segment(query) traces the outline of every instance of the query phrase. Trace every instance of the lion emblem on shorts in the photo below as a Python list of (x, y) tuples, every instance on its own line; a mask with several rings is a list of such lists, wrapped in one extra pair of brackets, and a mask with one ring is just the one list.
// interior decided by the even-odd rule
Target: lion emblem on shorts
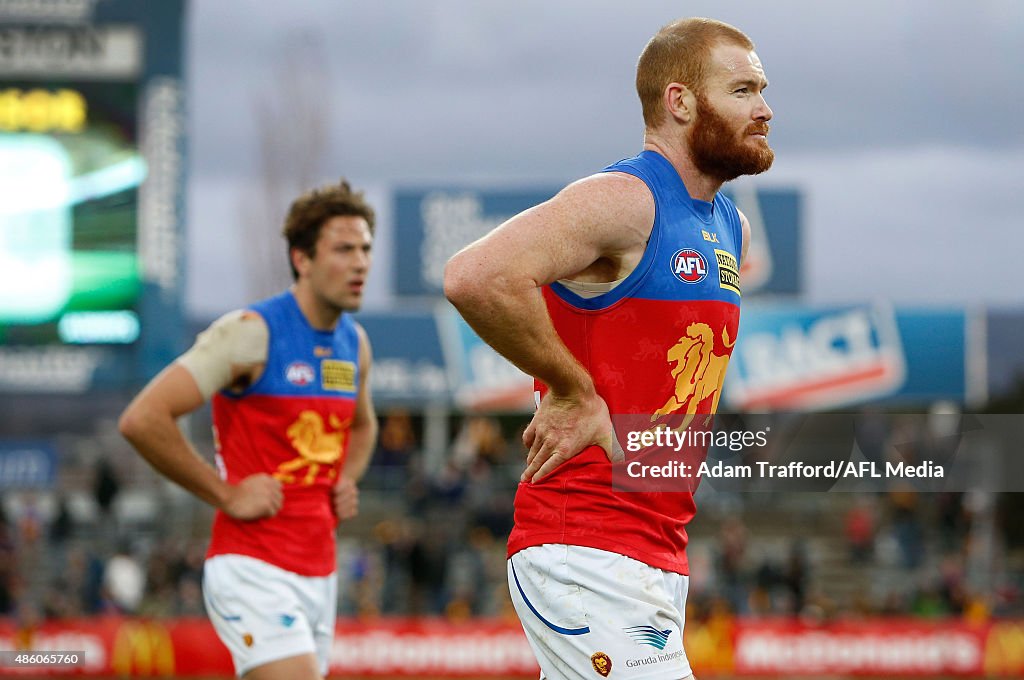
[[(713, 398), (709, 413), (716, 413), (729, 359), (728, 355), (714, 354), (716, 336), (711, 327), (704, 323), (692, 323), (688, 327), (685, 335), (668, 350), (666, 357), (669, 363), (674, 363), (671, 373), (675, 381), (674, 392), (665, 403), (652, 417), (652, 422), (660, 416), (680, 412), (686, 413), (687, 417), (681, 427), (688, 426), (701, 403), (708, 398)], [(735, 340), (730, 340), (728, 329), (722, 328), (721, 344), (727, 349), (733, 347)]]
[[(295, 472), (306, 468), (306, 473), (300, 483), (307, 485), (312, 484), (320, 470), (321, 466), (331, 466), (327, 476), (332, 480), (336, 474), (334, 464), (341, 458), (351, 420), (341, 421), (336, 414), (329, 414), (326, 425), (320, 413), (310, 410), (304, 410), (288, 428), (286, 433), (293, 447), (300, 454), (295, 458), (279, 465), (273, 476), (284, 483), (296, 483)], [(335, 430), (328, 432), (328, 425)]]
[(595, 652), (590, 658), (594, 670), (603, 677), (607, 677), (610, 673), (612, 668), (612, 660), (605, 652)]

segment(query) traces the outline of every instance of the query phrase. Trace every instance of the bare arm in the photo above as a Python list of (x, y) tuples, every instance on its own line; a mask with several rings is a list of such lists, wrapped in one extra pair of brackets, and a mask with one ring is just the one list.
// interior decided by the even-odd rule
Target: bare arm
[(157, 471), (215, 507), (222, 508), (229, 497), (228, 485), (222, 481), (214, 468), (195, 451), (178, 427), (177, 418), (198, 409), (204, 402), (198, 386), (190, 373), (181, 364), (175, 363), (169, 366), (142, 391), (122, 414), (119, 424), (121, 432), (138, 451)]
[(359, 495), (357, 484), (368, 467), (377, 437), (378, 424), (372, 400), (369, 377), (372, 364), (372, 352), (369, 340), (363, 328), (356, 324), (360, 342), (359, 353), (360, 380), (355, 411), (349, 433), (349, 439), (345, 462), (341, 475), (333, 490), (333, 500), (335, 512), (340, 522), (358, 515)]
[(360, 380), (355, 411), (350, 430), (350, 438), (342, 476), (357, 482), (361, 479), (369, 463), (376, 440), (378, 424), (372, 400), (369, 378), (372, 362), (372, 352), (369, 340), (361, 326), (357, 326), (360, 340), (359, 358)]
[(596, 394), (593, 381), (557, 335), (546, 309), (540, 288), (558, 279), (574, 277), (606, 262), (614, 272), (624, 262), (627, 274), (642, 253), (654, 220), (654, 199), (641, 180), (621, 173), (598, 174), (570, 185), (552, 199), (518, 215), (454, 256), (445, 270), (445, 294), (483, 340), (525, 372), (545, 383), (549, 389), (523, 439), (530, 450), (523, 478), (537, 480), (590, 444), (601, 445), (612, 456), (611, 426), (605, 403)]
[[(213, 466), (200, 456), (178, 427), (178, 418), (199, 408), (206, 400), (195, 377), (180, 360), (167, 367), (142, 390), (121, 415), (119, 427), (122, 434), (157, 471), (211, 505), (238, 519), (252, 519), (277, 513), (281, 504), (280, 483), (268, 475), (251, 475), (235, 486), (222, 480)], [(228, 387), (233, 381), (252, 379), (251, 373), (257, 367), (231, 366), (215, 384), (220, 388)]]
[(737, 210), (741, 224), (741, 231), (742, 241), (741, 246), (740, 267), (745, 260), (751, 238), (751, 228), (748, 220), (742, 211)]
[(552, 199), (514, 217), (455, 255), (445, 269), (445, 294), (481, 338), (525, 372), (544, 382), (558, 396), (593, 391), (593, 382), (558, 337), (547, 314), (540, 289), (551, 282), (583, 272), (602, 258), (617, 257), (647, 240), (653, 220), (653, 200), (642, 181), (631, 176), (610, 173), (590, 177), (569, 186)]

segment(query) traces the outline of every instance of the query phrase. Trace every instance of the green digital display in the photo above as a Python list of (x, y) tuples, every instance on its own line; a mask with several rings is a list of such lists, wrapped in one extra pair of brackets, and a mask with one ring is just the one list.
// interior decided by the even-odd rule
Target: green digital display
[(0, 343), (7, 345), (84, 344), (130, 344), (140, 338), (138, 304), (142, 291), (138, 252), (138, 190), (146, 176), (146, 165), (138, 149), (137, 118), (138, 85), (133, 82), (32, 82), (0, 81)]

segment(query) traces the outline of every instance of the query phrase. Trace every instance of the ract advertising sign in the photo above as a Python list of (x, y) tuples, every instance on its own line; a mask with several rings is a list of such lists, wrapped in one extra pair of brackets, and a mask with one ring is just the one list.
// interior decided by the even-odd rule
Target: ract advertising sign
[(452, 309), (444, 309), (437, 314), (446, 360), (454, 389), (454, 401), (459, 407), (470, 410), (515, 411), (528, 411), (534, 406), (533, 379), (519, 370), (478, 337), (469, 325)]
[(920, 310), (897, 310), (885, 305), (853, 305), (827, 308), (749, 306), (744, 310), (738, 339), (727, 374), (723, 398), (730, 408), (747, 411), (770, 410), (824, 410), (873, 401), (925, 401), (949, 398), (962, 403), (975, 393), (970, 383), (977, 382), (969, 374), (974, 343), (970, 341), (968, 316), (964, 311)]

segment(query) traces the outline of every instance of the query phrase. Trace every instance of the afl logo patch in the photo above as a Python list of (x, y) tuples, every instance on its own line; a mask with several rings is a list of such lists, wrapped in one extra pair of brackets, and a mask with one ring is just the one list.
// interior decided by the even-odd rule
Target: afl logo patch
[(699, 251), (692, 249), (680, 249), (672, 257), (671, 265), (674, 276), (682, 282), (690, 284), (699, 283), (707, 276), (708, 270), (706, 259)]
[(291, 384), (302, 387), (311, 383), (316, 379), (313, 367), (309, 364), (299, 361), (295, 361), (287, 366), (285, 377)]

